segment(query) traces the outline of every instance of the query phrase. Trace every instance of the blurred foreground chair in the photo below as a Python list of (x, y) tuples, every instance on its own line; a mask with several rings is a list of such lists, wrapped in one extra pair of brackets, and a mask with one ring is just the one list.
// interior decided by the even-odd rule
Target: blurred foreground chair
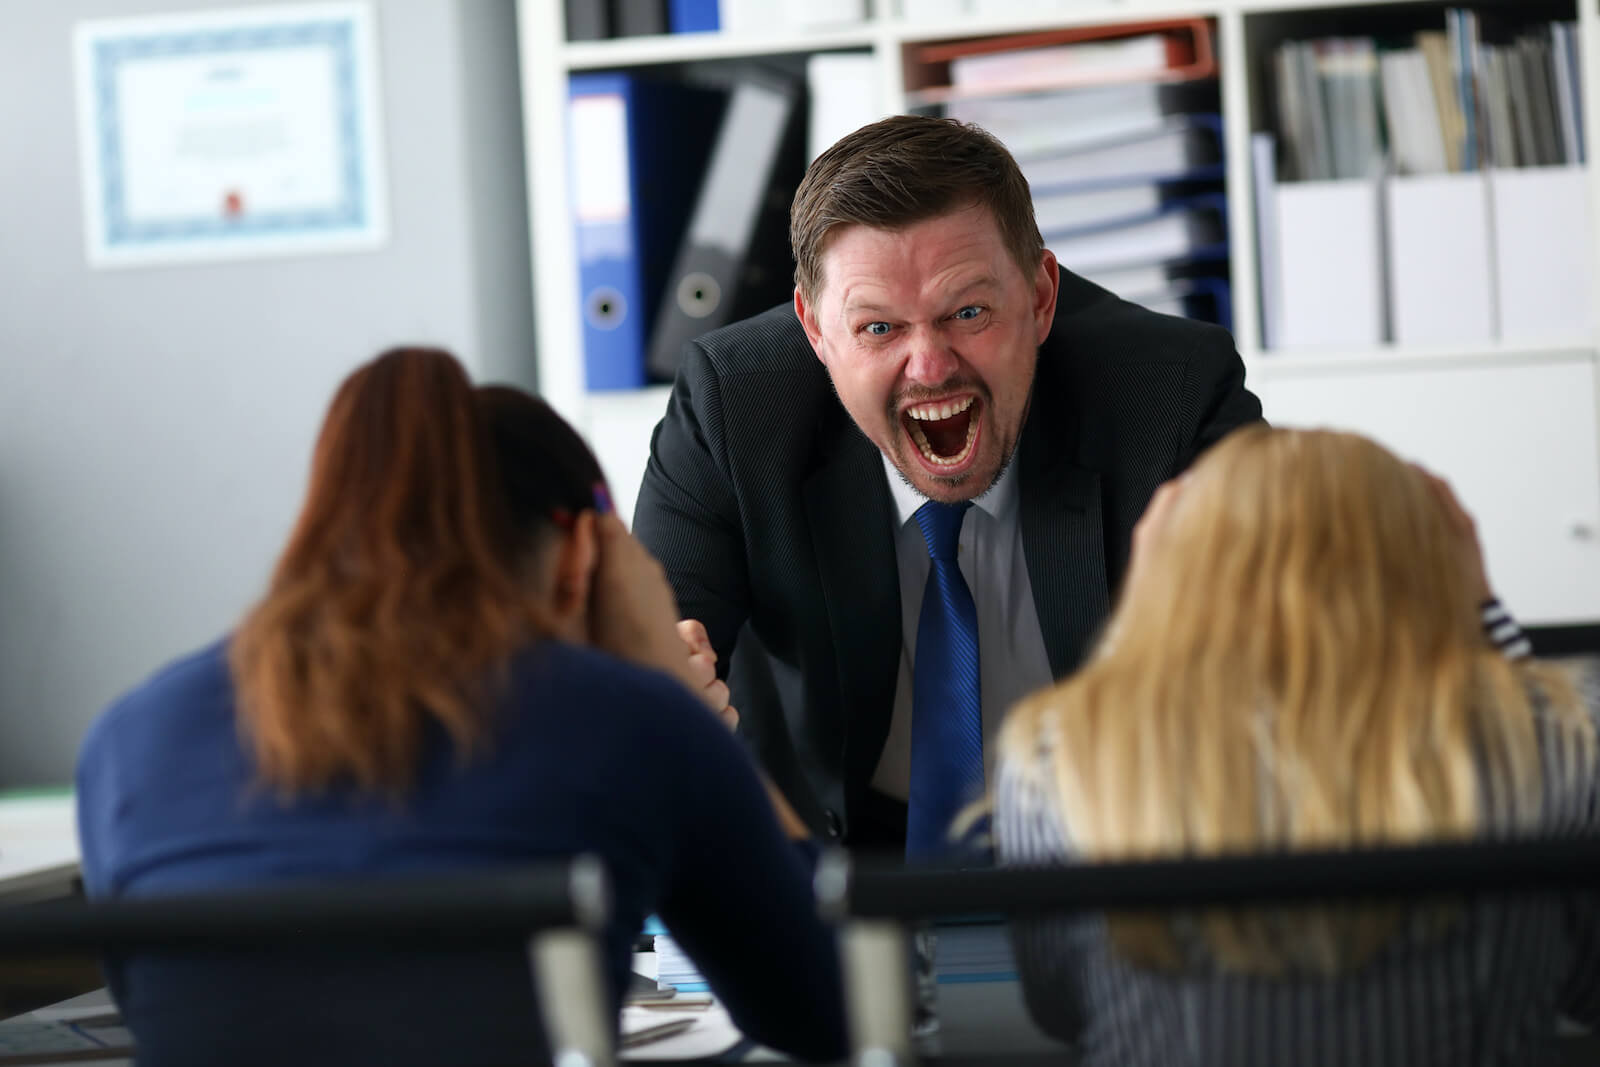
[(1600, 838), (1557, 839), (1093, 864), (1046, 868), (907, 868), (891, 861), (855, 861), (841, 849), (824, 854), (816, 873), (816, 892), (824, 916), (838, 925), (851, 1032), (852, 1061), (860, 1067), (892, 1067), (917, 1061), (912, 1034), (915, 1004), (910, 967), (910, 928), (944, 916), (1002, 915), (1009, 919), (1086, 912), (1156, 911), (1211, 906), (1270, 905), (1502, 892), (1600, 890)]
[[(525, 943), (530, 974), (529, 997), (537, 988), (539, 1013), (553, 1061), (566, 1067), (609, 1067), (614, 1064), (616, 1023), (605, 978), (600, 939), (610, 911), (608, 880), (598, 859), (582, 855), (570, 861), (508, 871), (294, 885), (167, 896), (87, 900), (75, 898), (0, 910), (0, 957), (81, 952), (99, 957), (157, 953), (168, 957), (225, 953), (230, 966), (248, 965), (250, 953), (405, 952), (453, 951)], [(279, 1025), (293, 1029), (295, 1020), (284, 1018)]]

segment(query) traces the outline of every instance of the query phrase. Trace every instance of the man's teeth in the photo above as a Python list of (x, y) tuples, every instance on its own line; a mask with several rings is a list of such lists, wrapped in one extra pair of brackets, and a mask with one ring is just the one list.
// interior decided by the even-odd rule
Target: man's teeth
[(907, 413), (913, 420), (936, 421), (948, 418), (965, 411), (972, 405), (975, 397), (969, 396), (958, 400), (926, 404), (907, 409)]
[(922, 429), (914, 422), (910, 423), (909, 429), (914, 442), (927, 460), (936, 466), (953, 466), (958, 465), (966, 460), (970, 452), (977, 433), (977, 420), (973, 419), (969, 424), (964, 445), (957, 455), (950, 457), (943, 457), (934, 452)]

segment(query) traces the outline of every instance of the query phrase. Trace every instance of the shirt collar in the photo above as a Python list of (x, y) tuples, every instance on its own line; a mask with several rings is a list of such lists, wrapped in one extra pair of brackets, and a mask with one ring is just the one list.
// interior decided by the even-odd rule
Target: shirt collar
[[(1017, 513), (1017, 494), (1014, 462), (1007, 465), (1000, 477), (989, 489), (973, 500), (973, 504), (1001, 523), (1011, 521)], [(903, 527), (928, 498), (910, 486), (887, 456), (880, 452), (896, 513), (896, 529)]]

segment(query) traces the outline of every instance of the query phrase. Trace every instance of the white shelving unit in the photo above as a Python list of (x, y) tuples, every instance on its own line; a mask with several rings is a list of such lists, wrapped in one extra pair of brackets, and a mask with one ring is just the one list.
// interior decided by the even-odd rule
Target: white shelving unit
[[(1269, 353), (1261, 349), (1256, 284), (1256, 243), (1249, 139), (1259, 94), (1259, 57), (1247, 55), (1247, 22), (1257, 17), (1349, 8), (1349, 33), (1363, 32), (1359, 9), (1385, 7), (1383, 0), (1060, 0), (1057, 10), (1004, 16), (912, 23), (898, 17), (898, 0), (868, 0), (876, 14), (861, 25), (826, 31), (743, 37), (714, 33), (566, 43), (561, 0), (519, 0), (519, 31), (534, 261), (534, 298), (542, 393), (591, 438), (628, 514), (647, 456), (650, 431), (667, 402), (664, 385), (630, 393), (589, 393), (584, 389), (574, 248), (567, 207), (565, 112), (568, 73), (788, 53), (864, 49), (877, 57), (884, 112), (905, 111), (902, 48), (922, 42), (1073, 26), (1200, 16), (1216, 19), (1224, 129), (1235, 340), (1270, 420), (1322, 423), (1364, 431), (1452, 477), (1486, 529), (1490, 567), (1502, 593), (1529, 623), (1600, 622), (1600, 331), (1537, 345), (1380, 346), (1360, 351)], [(1600, 0), (1576, 0), (1581, 45), (1586, 144), (1592, 156), (1600, 142)], [(1541, 443), (1539, 450), (1509, 450), (1525, 469), (1497, 461), (1486, 474), (1479, 437)], [(1589, 167), (1590, 204), (1600, 206), (1600, 168)], [(1600, 253), (1600, 210), (1592, 210), (1594, 248)], [(1404, 419), (1389, 398), (1397, 392), (1408, 397)], [(1596, 271), (1594, 306), (1600, 309), (1600, 272)]]

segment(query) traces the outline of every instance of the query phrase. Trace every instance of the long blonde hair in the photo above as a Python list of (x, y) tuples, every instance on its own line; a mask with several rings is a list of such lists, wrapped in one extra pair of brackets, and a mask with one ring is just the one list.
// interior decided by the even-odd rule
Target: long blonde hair
[[(1578, 737), (1567, 750), (1592, 763), (1595, 738), (1570, 686), (1550, 669), (1514, 664), (1487, 643), (1445, 509), (1420, 473), (1368, 439), (1343, 433), (1262, 428), (1236, 431), (1201, 460), (1159, 539), (1124, 592), (1097, 653), (1075, 677), (1020, 704), (1003, 734), (1002, 751), (1025, 766), (1042, 745), (1053, 751), (1054, 791), (1073, 846), (1092, 858), (1107, 859), (1414, 843), (1531, 827), (1539, 816), (1542, 774), (1534, 707), (1544, 706)], [(1338, 969), (1365, 960), (1396, 926), (1396, 913), (1348, 910), (1285, 916), (1210, 913), (1200, 924), (1201, 944), (1225, 968), (1256, 973)], [(1117, 919), (1112, 926), (1119, 946), (1143, 963), (1174, 964), (1179, 950), (1169, 923)]]

